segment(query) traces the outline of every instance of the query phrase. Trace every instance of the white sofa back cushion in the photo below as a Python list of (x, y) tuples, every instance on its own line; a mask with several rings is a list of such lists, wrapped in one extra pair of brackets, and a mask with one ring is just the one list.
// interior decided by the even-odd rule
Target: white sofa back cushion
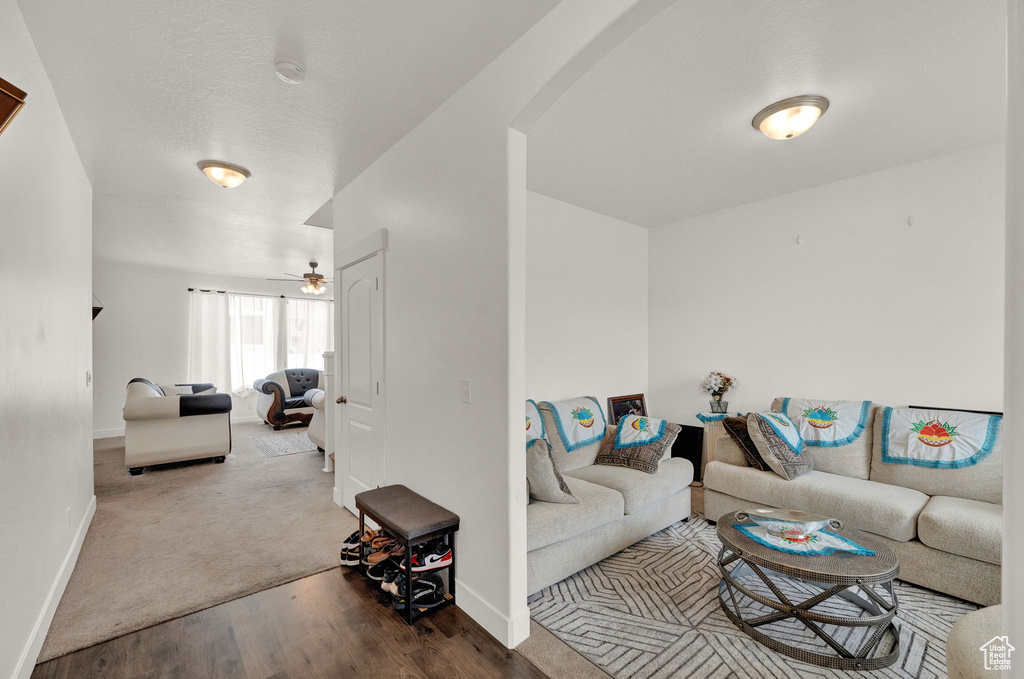
[[(981, 442), (987, 450), (981, 455), (977, 455), (968, 466), (958, 467), (954, 464), (931, 465), (908, 461), (905, 453), (906, 445), (897, 448), (892, 442), (894, 438), (907, 439), (920, 433), (898, 423), (906, 423), (907, 418), (896, 418), (894, 413), (917, 413), (917, 418), (926, 424), (934, 419), (942, 423), (954, 423), (965, 418), (980, 418), (987, 430), (990, 421), (988, 417), (952, 411), (892, 409), (887, 408), (875, 418), (873, 451), (870, 480), (915, 489), (932, 496), (946, 496), (1002, 504), (1002, 465), (1003, 439), (998, 426), (992, 427), (991, 439)], [(941, 449), (937, 450), (935, 460), (941, 460)], [(891, 412), (888, 419), (885, 411)]]
[[(554, 403), (543, 401), (538, 404), (542, 416), (555, 465), (559, 472), (564, 472), (594, 464), (606, 432), (605, 416), (601, 407), (594, 397), (583, 397)], [(580, 408), (586, 409), (592, 418), (589, 422), (572, 417), (572, 411)], [(560, 425), (560, 419), (555, 412), (556, 408), (565, 412), (570, 421)], [(578, 427), (579, 432), (568, 431), (565, 427)]]
[[(779, 397), (772, 402), (771, 410), (785, 413), (798, 426), (805, 441), (805, 454), (811, 458), (815, 470), (836, 474), (853, 478), (868, 479), (870, 475), (872, 448), (872, 428), (878, 409), (869, 401), (836, 401), (832, 400)], [(835, 421), (830, 425), (812, 417), (817, 409), (834, 414)]]

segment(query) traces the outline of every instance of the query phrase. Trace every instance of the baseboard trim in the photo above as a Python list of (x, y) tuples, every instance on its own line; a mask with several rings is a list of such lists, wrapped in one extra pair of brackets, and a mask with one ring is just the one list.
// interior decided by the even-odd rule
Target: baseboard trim
[(508, 648), (512, 649), (527, 638), (529, 634), (530, 617), (528, 608), (511, 618), (507, 618), (479, 595), (460, 580), (456, 578), (457, 598), (458, 606), (491, 635)]
[(93, 440), (119, 437), (125, 436), (125, 430), (122, 426), (122, 428), (94, 430)]
[(335, 486), (333, 489), (333, 499), (334, 503), (340, 507), (344, 507), (341, 489)]
[(11, 679), (29, 679), (58, 605), (77, 561), (86, 535), (96, 510), (96, 498), (93, 494), (78, 528), (75, 538), (67, 553), (55, 580), (52, 584), (43, 608), (38, 617)]

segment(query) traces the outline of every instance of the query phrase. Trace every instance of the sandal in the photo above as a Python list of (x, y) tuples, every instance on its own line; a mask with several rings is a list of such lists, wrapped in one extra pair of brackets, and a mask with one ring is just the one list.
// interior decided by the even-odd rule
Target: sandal
[(382, 548), (381, 550), (370, 554), (367, 558), (367, 562), (370, 564), (375, 564), (385, 560), (391, 557), (397, 557), (405, 554), (405, 546), (396, 542)]

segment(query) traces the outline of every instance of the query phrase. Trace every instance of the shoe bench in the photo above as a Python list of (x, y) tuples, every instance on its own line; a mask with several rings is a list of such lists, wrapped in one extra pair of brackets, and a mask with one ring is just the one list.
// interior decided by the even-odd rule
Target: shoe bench
[[(414, 492), (403, 485), (391, 485), (355, 494), (355, 503), (360, 515), (360, 535), (365, 534), (365, 521), (368, 517), (405, 546), (403, 558), (406, 580), (406, 604), (402, 612), (404, 618), (409, 625), (425, 615), (455, 603), (455, 554), (453, 535), (459, 528), (459, 516)], [(452, 552), (451, 564), (431, 571), (447, 570), (447, 592), (444, 602), (432, 608), (415, 610), (411, 603), (413, 592), (413, 583), (417, 576), (412, 570), (413, 547), (443, 537)], [(360, 572), (365, 575), (368, 567), (363, 563), (367, 544), (360, 540)]]

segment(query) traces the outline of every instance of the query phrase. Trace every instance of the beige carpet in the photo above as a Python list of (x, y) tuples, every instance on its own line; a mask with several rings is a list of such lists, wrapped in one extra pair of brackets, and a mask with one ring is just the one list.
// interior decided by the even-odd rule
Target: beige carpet
[(233, 426), (234, 449), (224, 464), (201, 461), (147, 468), (141, 476), (131, 477), (124, 465), (123, 438), (97, 441), (95, 456), (96, 512), (76, 566), (58, 608), (39, 657), (39, 662), (142, 628), (335, 567), (342, 540), (357, 527), (357, 518), (332, 502), (333, 474), (322, 472), (323, 454), (314, 452), (269, 458), (250, 444), (250, 436), (272, 433), (263, 423)]
[(529, 660), (540, 670), (550, 677), (560, 679), (609, 679), (609, 675), (603, 671), (536, 621), (531, 620), (530, 635), (527, 640), (514, 649)]

